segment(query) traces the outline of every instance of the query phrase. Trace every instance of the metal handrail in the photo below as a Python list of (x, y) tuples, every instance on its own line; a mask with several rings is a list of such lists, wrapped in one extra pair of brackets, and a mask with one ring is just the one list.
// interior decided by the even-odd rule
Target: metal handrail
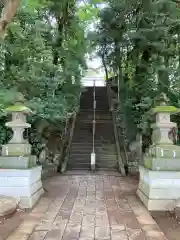
[(93, 92), (93, 123), (92, 121), (93, 128), (93, 132), (92, 130), (93, 134), (93, 142), (92, 153), (95, 153), (95, 134), (96, 120), (96, 99), (95, 86), (96, 88), (95, 84), (95, 80), (94, 79)]

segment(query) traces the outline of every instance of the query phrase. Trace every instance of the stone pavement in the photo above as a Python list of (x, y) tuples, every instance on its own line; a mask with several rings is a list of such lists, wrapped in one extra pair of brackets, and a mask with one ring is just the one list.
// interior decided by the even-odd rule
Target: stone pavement
[(165, 240), (166, 238), (158, 227), (156, 223), (142, 204), (135, 196), (135, 192), (138, 182), (134, 179), (120, 177), (118, 174), (114, 175), (102, 174), (104, 175), (96, 174), (81, 175), (69, 174), (54, 177), (45, 181), (44, 185), (47, 191), (32, 211), (28, 213), (23, 214), (23, 216), (15, 219), (22, 219), (20, 220), (14, 220), (16, 223), (13, 228), (13, 220), (9, 219), (9, 226), (6, 222), (3, 228), (0, 224), (0, 239), (15, 240), (91, 240)]

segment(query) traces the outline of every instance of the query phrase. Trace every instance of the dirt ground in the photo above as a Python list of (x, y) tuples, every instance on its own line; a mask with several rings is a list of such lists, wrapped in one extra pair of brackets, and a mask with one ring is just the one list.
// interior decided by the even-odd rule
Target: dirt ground
[(180, 240), (180, 222), (176, 221), (172, 213), (162, 212), (152, 212), (151, 214), (154, 218), (161, 229), (165, 234), (168, 239), (169, 240)]

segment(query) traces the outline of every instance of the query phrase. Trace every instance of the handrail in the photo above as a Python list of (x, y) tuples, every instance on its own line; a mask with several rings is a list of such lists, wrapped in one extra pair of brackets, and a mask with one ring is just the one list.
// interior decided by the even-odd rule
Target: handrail
[(93, 123), (92, 121), (93, 129), (93, 145), (92, 152), (95, 153), (95, 134), (96, 120), (96, 95), (95, 88), (96, 90), (95, 86), (96, 88), (95, 84), (95, 80), (94, 82), (93, 91)]
[[(71, 146), (74, 133), (75, 126), (76, 120), (78, 110), (77, 108), (72, 117), (73, 118), (70, 132), (68, 140), (68, 144), (65, 150), (65, 154), (64, 161), (62, 163), (60, 172), (62, 173), (66, 171), (68, 162), (69, 154), (70, 154), (70, 150)], [(79, 96), (79, 101), (80, 103), (81, 94), (83, 93), (80, 93)]]
[[(114, 114), (113, 109), (111, 112), (112, 116), (113, 126), (115, 139), (117, 152), (118, 158), (119, 171), (120, 171), (123, 176), (127, 175), (125, 173), (125, 171), (123, 161), (121, 155), (120, 146), (118, 132), (116, 122), (115, 112)], [(107, 85), (107, 91), (108, 95), (109, 105), (111, 108), (111, 101), (110, 92), (109, 85)]]

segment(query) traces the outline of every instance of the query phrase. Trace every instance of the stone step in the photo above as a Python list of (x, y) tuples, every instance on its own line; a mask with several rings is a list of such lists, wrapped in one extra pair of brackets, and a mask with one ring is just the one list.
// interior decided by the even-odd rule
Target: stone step
[[(96, 154), (96, 158), (104, 160), (113, 159), (117, 158), (117, 154), (113, 153), (111, 153), (107, 152), (105, 156), (104, 151), (103, 153), (99, 152), (96, 151), (95, 154)], [(75, 157), (82, 156), (86, 157), (91, 155), (92, 151), (93, 150), (88, 150), (90, 151), (83, 151), (85, 152), (81, 151), (77, 152), (79, 151), (71, 151), (70, 153), (70, 157)]]
[[(91, 160), (89, 158), (88, 162), (86, 159), (86, 161), (83, 159), (72, 159), (71, 161), (69, 160), (68, 164), (71, 165), (81, 164), (86, 165), (86, 164), (90, 165), (91, 163), (90, 164)], [(118, 164), (118, 161), (117, 160), (111, 161), (98, 161), (97, 159), (96, 164), (97, 164), (101, 166), (110, 166), (114, 165), (113, 166)]]
[(86, 160), (90, 159), (91, 155), (91, 153), (85, 153), (79, 154), (81, 153), (77, 154), (79, 153), (76, 154), (72, 153), (74, 154), (70, 154), (69, 158), (72, 159), (72, 158), (75, 159), (83, 159), (85, 160), (88, 159)]
[[(104, 140), (98, 139), (99, 140), (96, 139), (95, 141), (95, 145), (111, 146), (116, 146), (115, 142), (113, 141), (108, 140)], [(82, 142), (82, 141), (78, 139), (75, 141), (75, 138), (74, 140), (73, 138), (72, 145), (75, 144), (79, 144), (83, 146), (83, 145), (88, 144), (92, 144), (92, 137), (90, 141), (86, 141)]]
[(113, 155), (105, 157), (102, 157), (97, 155), (96, 157), (96, 161), (101, 161), (99, 162), (107, 161), (105, 162), (110, 161), (117, 161), (117, 157), (115, 154), (113, 157)]
[[(89, 165), (76, 164), (74, 165), (68, 165), (68, 169), (71, 170), (87, 170), (91, 169), (90, 163)], [(113, 170), (118, 169), (118, 165), (100, 165), (96, 164), (96, 169), (99, 170), (97, 169), (106, 170), (111, 170), (111, 169)]]
[[(116, 152), (112, 151), (113, 152), (107, 151), (109, 152), (103, 151), (95, 151), (96, 156), (98, 156), (102, 158), (113, 157), (117, 156)], [(86, 151), (76, 150), (70, 151), (70, 155), (75, 155), (79, 156), (77, 155), (82, 155), (86, 156), (91, 154), (92, 153), (92, 149), (87, 150), (86, 148)]]
[(118, 168), (118, 164), (117, 164), (112, 165), (114, 164), (110, 165), (105, 164), (107, 165), (103, 164), (96, 164), (96, 168), (100, 168), (109, 169), (117, 169)]
[[(97, 158), (100, 162), (101, 161), (116, 160), (117, 159), (117, 155), (112, 154), (112, 155), (103, 156), (100, 154), (96, 154), (96, 160)], [(73, 158), (77, 159), (80, 158), (84, 158), (84, 159), (91, 156), (91, 152), (87, 153), (88, 152), (84, 153), (71, 153), (69, 157), (69, 158)]]
[[(96, 122), (95, 143), (95, 147), (97, 168), (102, 169), (117, 169), (117, 158), (116, 151), (117, 151), (115, 142), (113, 125), (112, 120), (112, 115), (109, 110), (109, 106), (106, 86), (105, 88), (96, 88)], [(90, 165), (92, 148), (92, 131), (93, 109), (93, 88), (87, 88), (87, 91), (82, 93), (80, 103), (80, 111), (77, 115), (75, 129), (70, 151), (68, 169), (90, 169)]]
[[(77, 156), (73, 155), (69, 157), (69, 162), (89, 162), (91, 158), (88, 156), (85, 157), (84, 155), (80, 156), (80, 155)], [(106, 162), (117, 162), (117, 157), (104, 159), (105, 158), (101, 159), (98, 157), (96, 158), (96, 162), (101, 162), (99, 163)]]
[[(117, 158), (117, 154), (113, 153), (111, 154), (107, 154), (105, 155), (100, 153), (96, 153), (96, 158), (101, 160), (102, 158), (102, 160), (105, 159), (103, 160), (109, 159), (113, 159)], [(70, 157), (77, 157), (75, 158), (79, 157), (83, 157), (85, 158), (87, 157), (91, 157), (91, 152), (71, 152), (70, 155)]]
[(72, 164), (68, 163), (68, 169), (90, 169), (90, 163), (80, 163)]
[(98, 156), (96, 158), (96, 162), (117, 162), (118, 160), (117, 156), (115, 156), (108, 158), (102, 158)]
[[(106, 146), (106, 148), (102, 146), (95, 146), (95, 152), (97, 153), (101, 152), (102, 153), (106, 153), (104, 154), (108, 153), (113, 154), (111, 153), (116, 153), (116, 148), (107, 148)], [(77, 146), (77, 147), (75, 146), (71, 147), (71, 152), (74, 151), (81, 151), (79, 152), (83, 151), (83, 152), (87, 150), (87, 151), (92, 150), (92, 145), (88, 146), (82, 146), (84, 147)]]
[(108, 163), (100, 162), (96, 162), (96, 165), (100, 167), (108, 167), (106, 168), (111, 167), (113, 167), (116, 166), (114, 167), (118, 166), (118, 162)]
[[(114, 141), (110, 142), (112, 141), (104, 140), (95, 140), (95, 145), (98, 146), (96, 145), (111, 146), (116, 146)], [(88, 144), (92, 144), (92, 138), (91, 141), (84, 141), (84, 142), (77, 140), (75, 142), (74, 138), (71, 145), (75, 145), (78, 144), (82, 146)]]
[[(99, 145), (101, 146), (94, 146), (95, 150), (97, 151), (106, 152), (108, 151), (112, 153), (112, 152), (116, 152), (116, 148), (114, 147), (106, 147)], [(83, 145), (85, 146), (77, 145), (73, 145), (71, 148), (71, 150), (81, 150), (79, 151), (84, 150), (92, 150), (92, 146), (93, 148), (92, 144), (88, 144), (90, 145)]]

